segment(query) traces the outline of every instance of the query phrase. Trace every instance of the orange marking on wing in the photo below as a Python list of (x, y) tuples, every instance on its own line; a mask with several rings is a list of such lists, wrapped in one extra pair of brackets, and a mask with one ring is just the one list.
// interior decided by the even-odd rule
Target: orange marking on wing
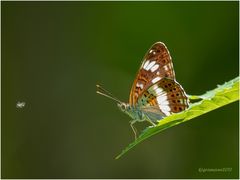
[(149, 102), (150, 105), (152, 106), (156, 106), (157, 105), (156, 100), (157, 99), (151, 99)]

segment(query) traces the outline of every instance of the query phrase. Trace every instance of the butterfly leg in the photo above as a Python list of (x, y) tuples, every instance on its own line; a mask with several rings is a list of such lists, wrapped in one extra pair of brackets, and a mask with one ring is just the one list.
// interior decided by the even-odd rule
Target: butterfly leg
[(149, 123), (155, 127), (156, 125), (154, 122), (147, 118), (146, 119)]
[(132, 129), (134, 134), (135, 140), (137, 139), (137, 129), (132, 125), (137, 121), (135, 120), (131, 121), (130, 120), (130, 125)]

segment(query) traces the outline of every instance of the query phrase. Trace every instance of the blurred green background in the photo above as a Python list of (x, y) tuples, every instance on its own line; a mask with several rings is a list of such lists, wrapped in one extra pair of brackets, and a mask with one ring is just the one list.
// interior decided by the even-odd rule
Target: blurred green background
[[(191, 121), (169, 129), (157, 135), (142, 143), (119, 160), (114, 160), (115, 156), (120, 153), (123, 148), (135, 138), (129, 125), (130, 118), (118, 110), (115, 102), (95, 94), (95, 84), (100, 83), (123, 101), (128, 101), (129, 92), (142, 58), (151, 45), (157, 41), (162, 41), (167, 45), (173, 59), (177, 79), (185, 89), (188, 94), (202, 94), (231, 79), (238, 76), (238, 42), (239, 38), (238, 33), (238, 2), (1, 2), (2, 26), (2, 110), (1, 133), (1, 168), (2, 178), (238, 178), (239, 165), (238, 160), (238, 101), (229, 105), (199, 117)], [(198, 168), (232, 168), (232, 172), (199, 172)], [(16, 107), (17, 101), (26, 102), (26, 106), (21, 109)], [(142, 129), (149, 124), (139, 123), (136, 128)]]

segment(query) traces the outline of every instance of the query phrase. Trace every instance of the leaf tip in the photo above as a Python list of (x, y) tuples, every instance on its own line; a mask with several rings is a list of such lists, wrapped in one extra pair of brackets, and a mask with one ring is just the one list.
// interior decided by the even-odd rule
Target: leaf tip
[(121, 156), (121, 154), (120, 154), (116, 156), (115, 159), (116, 160), (118, 160)]

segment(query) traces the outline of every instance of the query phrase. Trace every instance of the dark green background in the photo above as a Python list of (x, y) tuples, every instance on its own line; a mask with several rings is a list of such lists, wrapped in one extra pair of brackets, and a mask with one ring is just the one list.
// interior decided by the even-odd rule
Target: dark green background
[[(1, 125), (2, 151), (2, 178), (238, 178), (238, 101), (229, 105), (201, 116), (191, 121), (169, 129), (142, 143), (119, 160), (113, 159), (134, 137), (129, 125), (130, 118), (118, 110), (115, 103), (95, 93), (95, 84), (100, 83), (123, 101), (127, 101), (130, 89), (142, 58), (150, 46), (157, 41), (162, 41), (167, 45), (173, 59), (177, 79), (185, 89), (188, 94), (201, 94), (233, 78), (238, 76), (238, 2), (1, 2), (2, 24), (2, 121)], [(232, 172), (212, 172), (200, 173), (197, 168), (232, 168)], [(16, 108), (16, 101), (26, 101), (26, 106), (21, 109)], [(136, 126), (141, 129), (149, 124), (140, 123)]]

